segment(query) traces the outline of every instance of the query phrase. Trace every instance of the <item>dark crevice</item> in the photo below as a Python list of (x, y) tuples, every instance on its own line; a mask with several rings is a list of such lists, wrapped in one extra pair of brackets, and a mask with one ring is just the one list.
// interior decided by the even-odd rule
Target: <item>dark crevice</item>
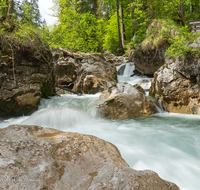
[(154, 77), (154, 74), (146, 74), (142, 73), (135, 69), (133, 72), (135, 72), (130, 76), (133, 77), (134, 75), (139, 76), (146, 76), (152, 78)]
[(72, 83), (62, 82), (61, 85), (65, 88), (71, 89), (72, 90), (74, 86), (74, 85), (73, 81)]
[(191, 80), (192, 83), (196, 84), (197, 82), (197, 77), (195, 76), (191, 76), (190, 80)]
[(177, 72), (184, 78), (188, 80), (191, 80), (185, 76), (181, 73), (179, 71), (175, 70)]

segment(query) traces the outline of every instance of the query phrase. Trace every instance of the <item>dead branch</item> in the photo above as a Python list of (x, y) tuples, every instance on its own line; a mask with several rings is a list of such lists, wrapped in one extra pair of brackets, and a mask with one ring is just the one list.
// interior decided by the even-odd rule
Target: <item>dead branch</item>
[(59, 49), (63, 52), (63, 56), (66, 57), (70, 57), (75, 59), (78, 60), (82, 61), (83, 60), (83, 56), (72, 52), (70, 52), (61, 48)]
[(75, 92), (68, 88), (61, 86), (63, 85), (59, 85), (56, 87), (58, 87), (69, 92), (79, 95), (79, 93)]

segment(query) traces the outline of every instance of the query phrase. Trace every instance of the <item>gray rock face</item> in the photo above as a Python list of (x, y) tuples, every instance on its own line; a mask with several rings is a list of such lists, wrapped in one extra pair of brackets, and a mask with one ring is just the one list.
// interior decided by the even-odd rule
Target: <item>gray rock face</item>
[(166, 64), (159, 69), (154, 75), (154, 80), (151, 85), (150, 91), (150, 95), (155, 96), (157, 100), (161, 101), (165, 110), (170, 112), (179, 113), (196, 114), (200, 115), (200, 60), (190, 56), (183, 60), (180, 58), (170, 59), (166, 59)]
[(57, 84), (60, 85), (69, 85), (69, 89), (70, 88), (70, 84), (72, 85), (75, 80), (76, 80), (77, 76), (78, 62), (77, 64), (76, 60), (70, 57), (65, 57), (67, 58), (61, 57), (56, 61), (54, 68), (55, 66), (55, 72), (57, 79)]
[(143, 51), (141, 47), (141, 42), (136, 48), (134, 53), (132, 55), (130, 59), (131, 62), (134, 62), (135, 66), (135, 69), (141, 73), (147, 75), (151, 75), (155, 73), (165, 62), (165, 45), (159, 47), (159, 48), (152, 50)]
[(152, 101), (145, 96), (145, 93), (143, 89), (138, 85), (132, 86), (131, 84), (123, 83), (119, 83), (115, 86), (111, 87), (107, 90), (102, 92), (100, 99), (107, 99), (104, 103), (99, 106), (100, 112), (103, 117), (110, 119), (125, 119), (137, 117), (142, 116), (147, 116), (153, 114), (157, 112), (156, 108)]
[(104, 51), (102, 55), (104, 56), (105, 60), (111, 63), (112, 63), (116, 66), (120, 65), (124, 63), (128, 62), (129, 58), (124, 55), (125, 56), (116, 56), (110, 52), (108, 51)]
[(76, 133), (63, 132), (52, 129), (44, 128), (37, 126), (26, 126), (14, 125), (0, 130), (0, 179), (1, 185), (0, 189), (13, 190), (11, 189), (20, 190), (24, 189), (31, 190), (39, 190), (43, 189), (56, 190), (70, 190), (74, 189), (79, 190), (87, 190), (108, 189), (112, 190), (123, 189), (130, 189), (135, 190), (139, 189), (146, 190), (153, 190), (157, 189), (162, 190), (179, 190), (178, 186), (162, 179), (154, 172), (148, 170), (142, 171), (138, 171), (131, 169), (121, 156), (117, 148), (112, 144), (90, 135), (83, 135)]
[(96, 54), (91, 55), (93, 56), (86, 56), (82, 61), (77, 73), (77, 78), (74, 84), (73, 91), (78, 92), (76, 93), (94, 94), (100, 91), (102, 91), (108, 88), (109, 86), (114, 85), (117, 83), (117, 74), (116, 70), (115, 65), (109, 62), (107, 62), (103, 56)]
[(52, 55), (50, 51), (43, 52), (38, 55), (36, 50), (21, 50), (17, 51), (15, 56), (13, 68), (13, 61), (4, 57), (9, 55), (9, 52), (2, 52), (2, 56), (0, 56), (0, 116), (17, 115), (27, 114), (37, 108), (41, 97), (49, 97), (47, 96), (52, 95), (55, 87), (55, 79), (54, 75), (53, 66), (51, 63), (52, 59)]

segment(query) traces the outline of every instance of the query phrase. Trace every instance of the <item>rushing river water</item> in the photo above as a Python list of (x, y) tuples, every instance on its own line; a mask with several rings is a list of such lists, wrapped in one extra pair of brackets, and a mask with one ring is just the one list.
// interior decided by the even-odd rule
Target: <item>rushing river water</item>
[[(98, 117), (98, 112), (96, 108), (103, 101), (98, 99), (100, 94), (94, 95), (84, 95), (80, 96), (74, 95), (66, 95), (62, 97), (53, 97), (49, 99), (42, 99), (38, 110), (29, 116), (17, 117), (19, 118), (0, 119), (0, 128), (4, 128), (11, 124), (19, 124), (36, 125), (58, 129), (64, 131), (68, 131), (94, 135), (100, 138), (108, 141), (116, 145), (120, 151), (123, 157), (131, 167), (138, 170), (149, 169), (156, 172), (164, 179), (175, 183), (179, 186), (181, 190), (200, 190), (200, 184), (200, 116), (167, 113), (165, 112), (156, 114), (150, 117), (116, 121), (117, 120), (110, 121)], [(139, 77), (118, 76), (119, 81), (126, 81), (132, 84), (139, 83), (145, 88), (149, 87), (151, 78)]]

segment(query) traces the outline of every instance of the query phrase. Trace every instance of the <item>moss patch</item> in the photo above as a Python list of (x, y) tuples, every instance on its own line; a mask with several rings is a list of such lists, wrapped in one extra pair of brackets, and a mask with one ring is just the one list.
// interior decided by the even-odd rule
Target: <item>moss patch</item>
[(56, 78), (55, 80), (55, 75), (52, 74), (52, 76), (50, 80), (47, 80), (47, 81), (43, 83), (41, 88), (42, 98), (48, 98), (48, 96), (50, 96), (54, 95), (55, 88)]

